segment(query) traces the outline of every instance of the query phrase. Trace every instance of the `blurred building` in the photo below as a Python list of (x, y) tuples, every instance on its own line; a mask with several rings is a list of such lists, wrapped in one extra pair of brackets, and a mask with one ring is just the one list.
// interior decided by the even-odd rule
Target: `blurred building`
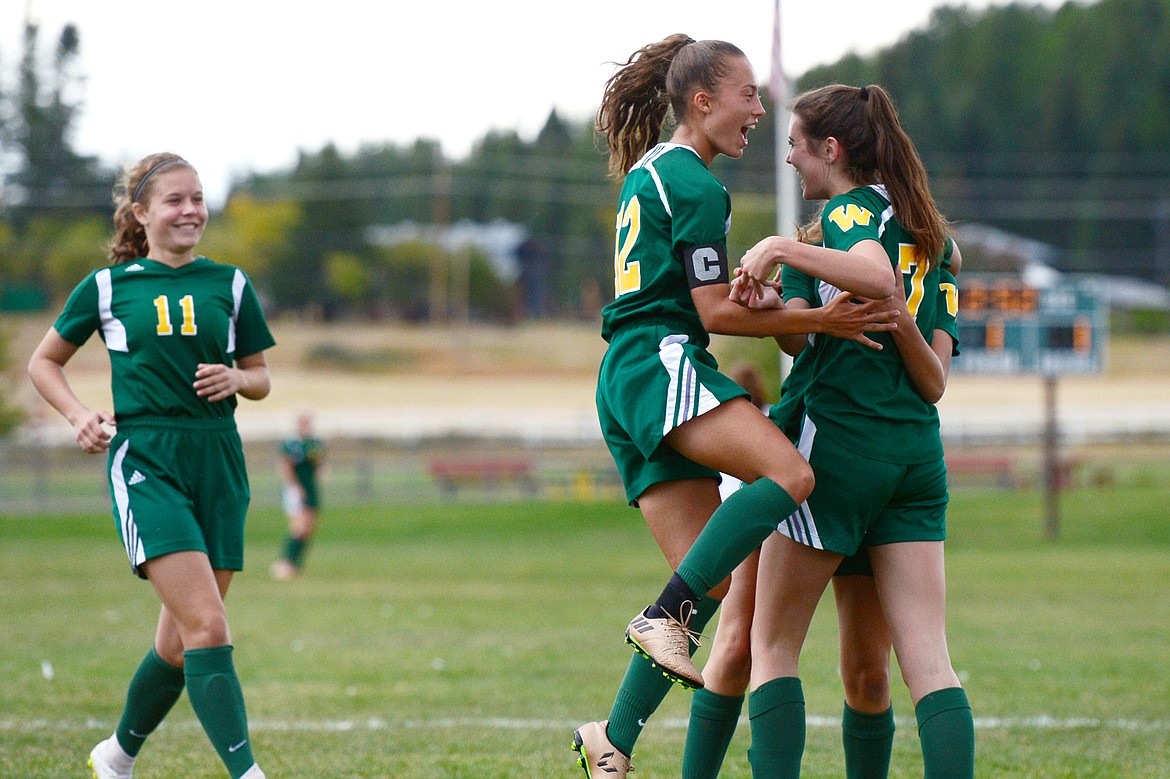
[[(1043, 288), (1053, 286), (1063, 275), (1060, 251), (1054, 246), (979, 223), (970, 223), (954, 227), (961, 248), (964, 261), (962, 272), (974, 274), (999, 273), (1017, 276), (1033, 287)], [(1110, 310), (1144, 309), (1170, 311), (1170, 289), (1145, 279), (1101, 273), (1078, 273), (1077, 277), (1090, 283), (1107, 303)]]

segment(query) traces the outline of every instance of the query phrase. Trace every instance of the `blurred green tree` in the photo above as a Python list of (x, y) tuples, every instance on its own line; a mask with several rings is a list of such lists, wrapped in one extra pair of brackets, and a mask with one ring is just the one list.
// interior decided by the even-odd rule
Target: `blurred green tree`
[(101, 168), (95, 158), (79, 155), (72, 146), (72, 136), (82, 104), (82, 76), (75, 70), (81, 43), (77, 28), (70, 23), (62, 28), (48, 66), (42, 65), (38, 25), (29, 22), (24, 28), (22, 53), (15, 90), (7, 96), (9, 105), (1, 139), (8, 155), (14, 158), (14, 171), (5, 181), (1, 201), (8, 218), (19, 232), (37, 219), (68, 219), (109, 212), (109, 200), (114, 174)]

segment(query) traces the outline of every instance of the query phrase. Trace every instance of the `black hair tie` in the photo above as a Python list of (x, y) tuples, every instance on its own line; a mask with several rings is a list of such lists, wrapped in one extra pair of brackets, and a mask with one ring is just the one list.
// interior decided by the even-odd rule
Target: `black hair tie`
[(859, 90), (859, 96), (862, 101), (868, 101), (869, 91), (867, 86), (862, 86)]

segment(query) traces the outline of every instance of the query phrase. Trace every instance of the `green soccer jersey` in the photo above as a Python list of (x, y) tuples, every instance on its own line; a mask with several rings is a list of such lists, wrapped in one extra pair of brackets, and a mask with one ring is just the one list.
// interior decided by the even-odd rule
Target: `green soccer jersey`
[(75, 288), (54, 326), (63, 339), (79, 346), (97, 331), (110, 354), (114, 410), (119, 423), (148, 418), (213, 419), (231, 417), (237, 404), (236, 395), (214, 403), (197, 396), (193, 385), (199, 363), (232, 365), (236, 356), (251, 356), (275, 344), (253, 288), (242, 270), (201, 257), (179, 268), (144, 258), (94, 271)]
[[(768, 417), (787, 435), (794, 440), (798, 434), (805, 410), (805, 392), (812, 379), (815, 350), (812, 346), (817, 336), (810, 334), (808, 346), (796, 356), (782, 386), (780, 400), (769, 409)], [(935, 324), (935, 330), (942, 330), (950, 335), (954, 343), (953, 354), (958, 354), (956, 315), (957, 311), (957, 287), (954, 277), (947, 268), (949, 264), (945, 262), (941, 271), (938, 298), (939, 321)], [(817, 280), (790, 266), (784, 266), (782, 270), (782, 286), (785, 301), (799, 298), (807, 301), (814, 307), (822, 306), (821, 285)], [(829, 294), (836, 294), (837, 290), (829, 285), (824, 285), (824, 291)]]
[(638, 322), (679, 324), (680, 330), (692, 336), (693, 343), (705, 347), (710, 339), (697, 314), (690, 292), (691, 287), (713, 283), (727, 283), (726, 237), (730, 226), (731, 204), (729, 193), (692, 148), (664, 142), (651, 149), (627, 174), (622, 188), (616, 223), (615, 270), (615, 299), (602, 311), (602, 333), (607, 342), (618, 327)]
[[(889, 333), (870, 333), (872, 339), (884, 345), (880, 352), (853, 341), (821, 336), (815, 339), (812, 378), (805, 392), (805, 410), (819, 430), (849, 450), (888, 462), (902, 464), (927, 462), (943, 457), (937, 409), (918, 395)], [(876, 240), (884, 247), (893, 268), (901, 270), (908, 306), (920, 331), (929, 343), (936, 329), (947, 331), (957, 343), (956, 320), (959, 293), (953, 275), (944, 269), (953, 247), (949, 240), (943, 256), (929, 270), (916, 251), (912, 238), (899, 224), (882, 186), (865, 186), (833, 198), (825, 206), (821, 219), (825, 247), (846, 251), (863, 239)], [(820, 281), (817, 291), (820, 301), (828, 301), (840, 291)]]
[(281, 446), (281, 452), (292, 464), (295, 476), (303, 488), (307, 490), (316, 490), (317, 483), (316, 478), (318, 470), (324, 461), (326, 450), (325, 444), (319, 439), (314, 437), (304, 438), (297, 437), (285, 440)]
[[(783, 383), (779, 401), (770, 408), (768, 416), (789, 438), (795, 439), (799, 432), (804, 413), (804, 394), (812, 378), (814, 336), (809, 335), (809, 343), (794, 359), (789, 372)], [(790, 266), (783, 266), (781, 271), (782, 293), (785, 301), (799, 298), (807, 301), (815, 308), (823, 304), (819, 296), (817, 280)]]

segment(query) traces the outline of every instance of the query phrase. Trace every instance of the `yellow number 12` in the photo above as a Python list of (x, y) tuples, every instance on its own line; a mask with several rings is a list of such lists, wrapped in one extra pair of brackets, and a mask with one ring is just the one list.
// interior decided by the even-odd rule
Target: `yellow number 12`
[[(627, 262), (640, 232), (640, 203), (635, 195), (618, 212), (617, 217), (614, 264), (615, 264), (615, 297), (640, 289), (641, 283), (639, 261)], [(623, 240), (622, 229), (629, 227)]]

